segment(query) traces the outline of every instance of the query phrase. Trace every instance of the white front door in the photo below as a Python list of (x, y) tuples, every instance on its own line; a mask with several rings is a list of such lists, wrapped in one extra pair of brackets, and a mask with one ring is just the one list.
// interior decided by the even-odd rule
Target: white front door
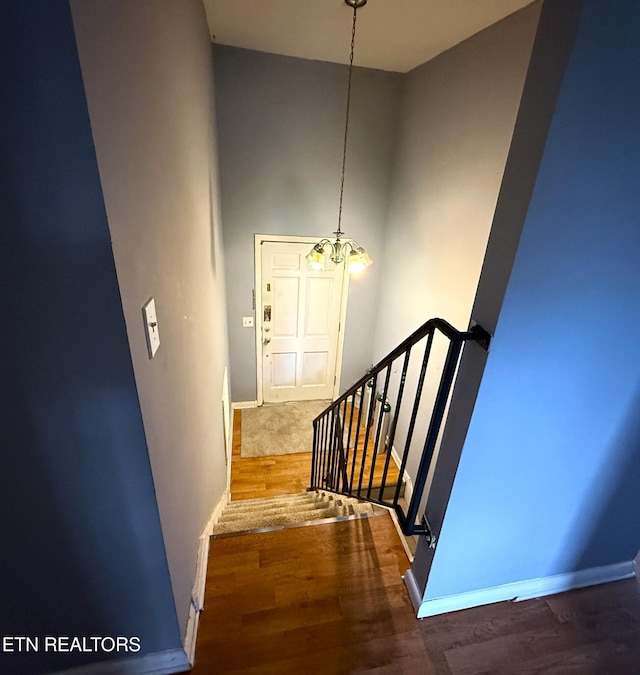
[(344, 273), (344, 265), (337, 266), (330, 262), (324, 271), (309, 270), (305, 257), (312, 245), (307, 243), (264, 241), (261, 245), (261, 272), (260, 305), (256, 310), (260, 312), (262, 345), (262, 390), (264, 402), (311, 400), (333, 398)]

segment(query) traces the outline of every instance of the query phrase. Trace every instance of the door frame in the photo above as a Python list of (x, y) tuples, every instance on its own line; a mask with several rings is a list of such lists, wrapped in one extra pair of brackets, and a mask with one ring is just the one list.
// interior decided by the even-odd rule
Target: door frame
[[(255, 334), (256, 356), (257, 392), (257, 406), (263, 405), (263, 375), (262, 362), (263, 358), (262, 329), (262, 265), (261, 246), (262, 242), (287, 243), (300, 243), (309, 244), (309, 249), (320, 240), (321, 236), (313, 237), (307, 236), (254, 234), (254, 257), (255, 279), (254, 283), (255, 307)], [(341, 262), (343, 266), (342, 285), (340, 301), (339, 322), (337, 338), (336, 361), (334, 374), (335, 374), (332, 398), (338, 397), (341, 373), (348, 293), (349, 279), (345, 264)]]

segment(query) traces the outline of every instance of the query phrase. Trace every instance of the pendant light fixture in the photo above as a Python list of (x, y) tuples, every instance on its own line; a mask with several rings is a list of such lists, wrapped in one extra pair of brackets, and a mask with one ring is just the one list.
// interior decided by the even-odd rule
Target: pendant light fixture
[(333, 232), (336, 240), (332, 242), (328, 239), (323, 239), (316, 244), (306, 257), (310, 268), (323, 271), (325, 263), (325, 254), (329, 255), (331, 260), (337, 265), (346, 259), (347, 269), (349, 273), (361, 271), (372, 264), (372, 260), (363, 248), (354, 240), (342, 241), (343, 234), (341, 227), (345, 174), (350, 109), (351, 87), (356, 29), (357, 10), (366, 4), (367, 0), (344, 0), (346, 4), (353, 8), (353, 18), (350, 57), (348, 73), (347, 95), (340, 190), (338, 220), (337, 230)]

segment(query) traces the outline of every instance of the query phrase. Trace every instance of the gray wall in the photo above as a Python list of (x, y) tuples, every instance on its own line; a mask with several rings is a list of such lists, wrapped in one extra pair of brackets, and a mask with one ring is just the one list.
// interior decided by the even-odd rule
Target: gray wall
[[(180, 630), (184, 633), (194, 577), (198, 539), (226, 484), (222, 410), (223, 371), (227, 361), (223, 259), (220, 243), (217, 187), (212, 52), (203, 8), (199, 0), (78, 0), (71, 3), (98, 161), (133, 363), (149, 450)], [(141, 315), (141, 307), (152, 295), (156, 301), (161, 345), (153, 361), (148, 359)]]
[[(472, 313), (472, 318), (494, 335), (500, 310), (511, 271), (550, 125), (571, 49), (580, 8), (580, 0), (574, 0), (559, 5), (546, 3), (540, 17), (516, 123), (504, 173)], [(437, 479), (431, 484), (426, 505), (428, 519), (437, 536), (441, 527), (487, 358), (487, 352), (474, 343), (467, 343), (463, 353), (442, 438), (436, 469)], [(421, 588), (425, 587), (434, 552), (420, 540), (412, 570)]]
[[(405, 75), (403, 82), (398, 138), (385, 233), (380, 310), (377, 314), (374, 356), (377, 361), (429, 318), (442, 317), (463, 331), (468, 324), (515, 123), (540, 10), (537, 3), (509, 17)], [(431, 404), (436, 391), (447, 344), (443, 338), (435, 341), (423, 396), (425, 414), (419, 417), (408, 466), (409, 475), (414, 479), (424, 442)], [(399, 417), (394, 446), (401, 451), (404, 446), (409, 422), (409, 409)], [(410, 366), (406, 391), (414, 392), (419, 363)]]
[[(638, 226), (640, 163), (640, 138), (637, 131), (640, 97), (636, 84), (640, 61), (640, 8), (634, 1), (609, 4), (586, 0), (548, 135), (495, 332), (427, 586), (426, 597), (431, 598), (632, 560), (640, 547), (640, 431), (638, 424), (640, 369), (634, 336), (640, 331), (639, 272), (640, 230)], [(492, 317), (497, 302), (489, 296), (496, 284), (489, 269), (479, 289), (475, 312)], [(549, 15), (543, 26), (547, 32), (564, 23), (558, 15), (576, 3), (546, 3)], [(534, 63), (538, 78), (549, 72), (557, 52), (540, 49)], [(520, 209), (505, 189), (504, 196), (516, 214)], [(570, 41), (570, 30), (555, 34), (556, 40)], [(500, 250), (501, 238), (496, 236), (491, 249)], [(530, 112), (540, 101), (529, 98)], [(516, 187), (515, 180), (505, 178), (505, 185)], [(498, 232), (507, 232), (503, 221)]]
[(441, 316), (462, 330), (467, 327), (515, 122), (538, 19), (539, 5), (534, 4), (498, 23), (407, 74), (403, 81), (399, 131), (384, 242), (385, 251), (381, 305), (392, 308), (392, 314), (379, 313), (376, 324), (375, 353), (381, 357), (430, 317)]
[[(234, 401), (256, 400), (255, 330), (242, 327), (241, 317), (253, 315), (251, 292), (254, 286), (253, 233), (330, 236), (337, 224), (347, 75), (347, 67), (220, 46), (215, 47), (217, 113), (220, 145), (221, 189), (225, 254), (227, 263), (228, 311), (232, 393)], [(357, 277), (351, 278), (341, 383), (346, 387), (361, 375), (372, 360), (371, 343), (377, 307), (383, 253), (383, 233), (388, 196), (401, 78), (398, 74), (356, 68), (353, 76), (352, 113), (347, 161), (342, 230), (363, 244), (374, 260), (374, 265)]]
[[(142, 654), (180, 647), (180, 638), (116, 274), (68, 3), (64, 0), (3, 3), (0, 25), (0, 222), (0, 313), (3, 319), (0, 334), (0, 509), (2, 513), (0, 567), (0, 634), (4, 636), (140, 636)], [(40, 650), (31, 654), (0, 652), (0, 672), (37, 674), (123, 655), (115, 653), (57, 653)]]

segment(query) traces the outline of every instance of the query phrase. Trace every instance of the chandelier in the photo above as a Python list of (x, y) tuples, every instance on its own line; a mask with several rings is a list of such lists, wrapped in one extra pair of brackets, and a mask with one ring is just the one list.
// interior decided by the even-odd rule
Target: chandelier
[(333, 242), (326, 238), (316, 243), (306, 257), (310, 268), (316, 270), (323, 270), (325, 265), (325, 255), (328, 254), (333, 263), (339, 264), (346, 260), (348, 273), (352, 273), (360, 271), (371, 265), (373, 262), (363, 247), (353, 240), (342, 241), (344, 233), (341, 228), (344, 187), (349, 122), (352, 76), (356, 28), (357, 10), (366, 4), (367, 0), (345, 0), (346, 4), (353, 8), (353, 16), (350, 57), (348, 73), (346, 108), (339, 203), (338, 220), (337, 230), (333, 232), (336, 238)]

